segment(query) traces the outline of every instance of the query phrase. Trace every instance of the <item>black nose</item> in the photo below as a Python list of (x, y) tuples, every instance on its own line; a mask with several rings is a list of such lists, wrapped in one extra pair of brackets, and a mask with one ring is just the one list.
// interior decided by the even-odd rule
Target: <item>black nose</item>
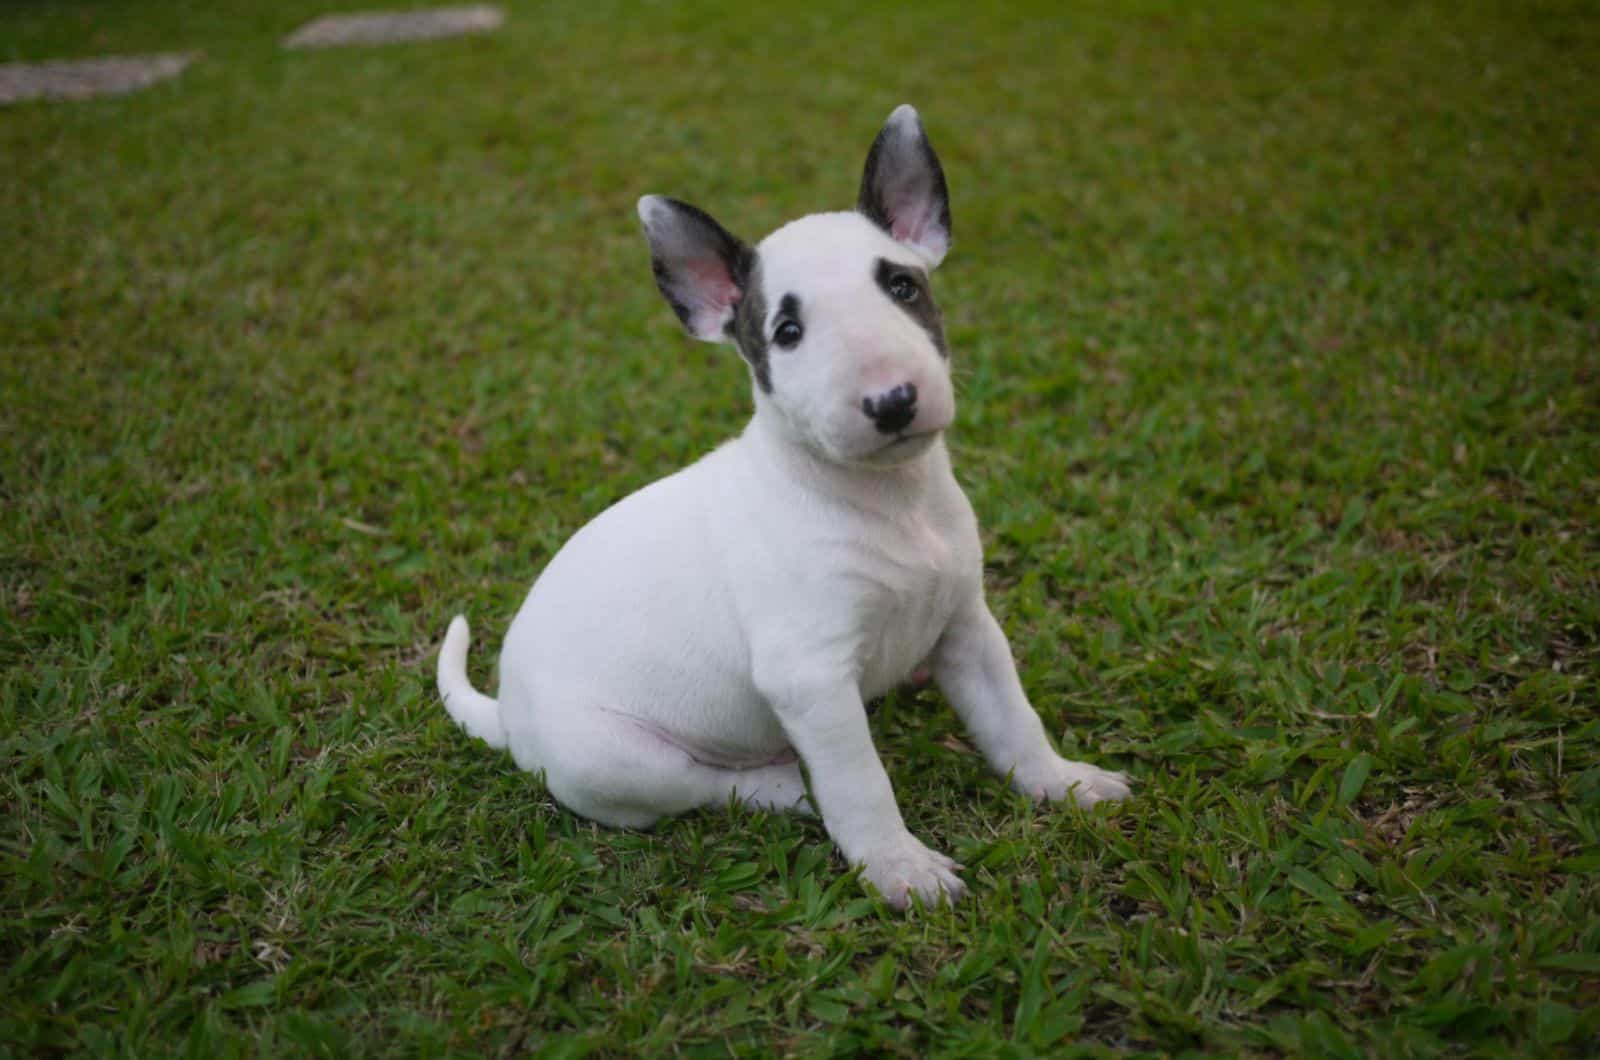
[(915, 384), (908, 382), (897, 386), (877, 396), (862, 399), (862, 410), (874, 423), (878, 431), (887, 434), (897, 434), (910, 424), (916, 413), (917, 390)]

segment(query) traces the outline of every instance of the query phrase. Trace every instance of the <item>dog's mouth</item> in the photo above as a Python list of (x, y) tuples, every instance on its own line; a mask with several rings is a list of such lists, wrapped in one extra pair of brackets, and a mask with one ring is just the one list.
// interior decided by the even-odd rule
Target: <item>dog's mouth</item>
[(871, 452), (868, 457), (869, 461), (875, 463), (898, 463), (916, 456), (927, 450), (942, 432), (938, 430), (925, 430), (916, 432), (903, 432)]

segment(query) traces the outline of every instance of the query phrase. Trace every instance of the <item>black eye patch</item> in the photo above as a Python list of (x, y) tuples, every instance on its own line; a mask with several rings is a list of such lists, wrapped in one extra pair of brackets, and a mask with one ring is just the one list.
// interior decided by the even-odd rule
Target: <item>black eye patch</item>
[(804, 334), (804, 329), (800, 321), (800, 305), (798, 297), (789, 292), (781, 299), (773, 333), (773, 342), (781, 348), (787, 350), (792, 349), (799, 344)]
[(883, 293), (926, 331), (941, 356), (949, 357), (942, 324), (942, 315), (931, 294), (926, 272), (920, 267), (893, 262), (880, 257), (874, 265), (874, 280)]
[(752, 251), (752, 260), (743, 294), (735, 307), (734, 317), (730, 324), (730, 332), (741, 354), (748, 362), (757, 385), (765, 393), (771, 393), (771, 385), (768, 344), (765, 329), (766, 303), (763, 294), (762, 270), (759, 258)]

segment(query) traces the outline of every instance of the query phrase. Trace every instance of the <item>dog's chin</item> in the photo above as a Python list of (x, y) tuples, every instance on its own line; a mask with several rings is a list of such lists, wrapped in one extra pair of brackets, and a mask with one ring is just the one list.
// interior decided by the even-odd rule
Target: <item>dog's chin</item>
[(851, 462), (866, 466), (880, 468), (892, 468), (914, 461), (928, 451), (942, 435), (942, 430), (931, 430), (897, 437), (857, 457)]

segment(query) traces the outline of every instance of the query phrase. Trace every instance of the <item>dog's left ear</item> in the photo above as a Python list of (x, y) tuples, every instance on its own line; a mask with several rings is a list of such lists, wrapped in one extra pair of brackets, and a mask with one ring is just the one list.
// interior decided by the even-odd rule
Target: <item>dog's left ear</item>
[(731, 342), (734, 310), (743, 294), (755, 259), (754, 252), (699, 208), (664, 196), (643, 196), (636, 205), (651, 249), (653, 271), (660, 291), (691, 335), (704, 341)]
[(951, 245), (951, 222), (946, 181), (938, 159), (924, 131), (917, 110), (904, 103), (892, 112), (870, 149), (865, 165), (856, 209), (898, 241), (915, 249), (932, 269), (940, 263)]

